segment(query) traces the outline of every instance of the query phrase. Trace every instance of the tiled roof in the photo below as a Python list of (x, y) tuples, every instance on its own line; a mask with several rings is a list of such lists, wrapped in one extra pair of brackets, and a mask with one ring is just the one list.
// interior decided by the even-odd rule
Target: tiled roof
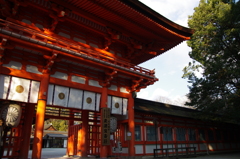
[(182, 117), (191, 118), (196, 118), (196, 114), (200, 113), (196, 110), (189, 108), (177, 106), (172, 105), (164, 103), (152, 101), (147, 100), (138, 98), (135, 99), (135, 104), (134, 106), (135, 112), (145, 112), (145, 113), (157, 115), (157, 114), (162, 115), (166, 115)]

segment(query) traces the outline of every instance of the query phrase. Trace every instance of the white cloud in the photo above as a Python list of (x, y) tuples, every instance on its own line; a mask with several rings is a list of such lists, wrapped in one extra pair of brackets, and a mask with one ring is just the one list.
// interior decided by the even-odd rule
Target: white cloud
[(187, 27), (188, 15), (191, 15), (193, 12), (194, 7), (198, 6), (199, 0), (139, 0), (157, 12), (174, 22), (183, 26)]
[[(159, 81), (150, 86), (138, 93), (138, 97), (150, 100), (155, 100), (158, 96), (166, 97), (173, 101), (179, 99), (184, 99), (184, 95), (185, 95), (190, 91), (187, 87), (188, 83), (187, 84), (187, 79), (182, 79), (181, 77), (183, 73), (182, 70), (192, 60), (188, 54), (191, 49), (187, 45), (185, 41), (177, 46), (168, 51), (163, 54), (140, 65), (142, 67), (149, 69), (156, 69), (156, 77), (159, 78)], [(194, 10), (194, 7), (197, 7), (200, 0), (139, 0), (160, 14), (164, 16), (175, 23), (187, 27), (188, 16), (193, 14)]]
[(149, 99), (149, 92), (145, 89), (141, 90), (141, 91), (137, 93), (137, 98), (148, 99)]

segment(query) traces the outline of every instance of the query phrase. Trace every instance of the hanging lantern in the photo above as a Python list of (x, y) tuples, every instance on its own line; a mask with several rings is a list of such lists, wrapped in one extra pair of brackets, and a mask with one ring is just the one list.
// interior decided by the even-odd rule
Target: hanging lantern
[(116, 131), (117, 129), (117, 118), (115, 117), (110, 117), (110, 133), (112, 133)]

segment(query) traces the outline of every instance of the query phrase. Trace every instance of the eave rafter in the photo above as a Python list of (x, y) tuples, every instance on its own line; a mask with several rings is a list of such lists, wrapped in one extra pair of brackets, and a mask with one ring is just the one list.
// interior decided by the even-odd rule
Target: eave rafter
[[(141, 39), (144, 37), (139, 37), (139, 35), (134, 34), (130, 32), (127, 30), (123, 30), (123, 28), (119, 28), (119, 27), (115, 25), (110, 22), (93, 15), (70, 4), (63, 1), (53, 0), (47, 0), (53, 4), (58, 5), (61, 9), (63, 5), (65, 7), (64, 10), (68, 11), (68, 14), (71, 10), (71, 12), (84, 18), (89, 19), (93, 22), (102, 26), (102, 27), (106, 27), (106, 33), (101, 32), (97, 32), (104, 36), (106, 41), (105, 42), (104, 49), (107, 50), (109, 45), (114, 41), (119, 41), (117, 42), (128, 44), (128, 42), (124, 41), (122, 41), (121, 36), (126, 36), (129, 40), (130, 41), (135, 41), (134, 47), (138, 49), (142, 47), (144, 46), (142, 45), (148, 45), (136, 39)], [(163, 40), (168, 38), (166, 37), (164, 38), (160, 37), (158, 37), (162, 39)], [(83, 26), (89, 28), (92, 26), (85, 26), (85, 25)], [(141, 24), (135, 24), (138, 26)], [(132, 22), (132, 20), (128, 20), (131, 22)], [(67, 16), (63, 17), (66, 18), (67, 18)], [(147, 30), (150, 30), (148, 29), (144, 28)], [(119, 16), (117, 13), (116, 14)], [(93, 30), (96, 31), (98, 30)]]

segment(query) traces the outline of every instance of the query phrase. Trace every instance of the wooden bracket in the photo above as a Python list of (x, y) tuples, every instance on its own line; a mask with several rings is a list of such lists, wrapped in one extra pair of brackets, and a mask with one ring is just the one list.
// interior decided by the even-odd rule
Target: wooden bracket
[(52, 67), (52, 66), (54, 63), (56, 59), (58, 54), (54, 52), (52, 56), (43, 55), (45, 56), (43, 56), (46, 60), (47, 58), (48, 63), (47, 61), (46, 67), (45, 65), (42, 72), (45, 73), (49, 73)]
[(138, 92), (142, 89), (147, 87), (148, 86), (153, 84), (157, 81), (159, 80), (156, 78), (147, 80), (143, 80), (142, 78), (138, 80), (133, 80), (133, 84), (131, 88), (131, 92)]
[(2, 57), (3, 59), (5, 49), (7, 45), (7, 41), (9, 41), (5, 38), (3, 38), (0, 44), (0, 66), (2, 63)]
[(116, 76), (117, 72), (116, 70), (112, 70), (112, 72), (109, 72), (105, 73), (106, 77), (105, 75), (105, 79), (103, 83), (101, 84), (106, 87), (110, 86), (111, 82), (115, 76)]
[(65, 17), (70, 11), (67, 9), (54, 3), (52, 3), (51, 6), (51, 10), (49, 14), (49, 16), (53, 19), (52, 22), (50, 29), (50, 31), (54, 31), (59, 21), (65, 21)]
[(142, 43), (138, 41), (133, 39), (134, 38), (130, 38), (130, 41), (133, 46), (133, 48), (138, 49), (143, 49), (143, 45), (141, 44)]
[(139, 90), (138, 89), (138, 88), (143, 80), (141, 77), (139, 80), (134, 80), (132, 81), (133, 83), (131, 87), (131, 92)]
[(107, 35), (105, 37), (104, 50), (108, 50), (110, 45), (116, 40), (120, 39), (120, 32), (117, 31), (108, 27), (106, 27), (107, 29)]
[(23, 6), (25, 7), (27, 6), (27, 2), (26, 2), (23, 0), (21, 1), (17, 0), (13, 0), (13, 5), (9, 2), (5, 0), (0, 0), (0, 6), (1, 6), (0, 10), (0, 14), (2, 14), (2, 16), (7, 17), (12, 17), (16, 15), (18, 11), (19, 7), (19, 6)]

